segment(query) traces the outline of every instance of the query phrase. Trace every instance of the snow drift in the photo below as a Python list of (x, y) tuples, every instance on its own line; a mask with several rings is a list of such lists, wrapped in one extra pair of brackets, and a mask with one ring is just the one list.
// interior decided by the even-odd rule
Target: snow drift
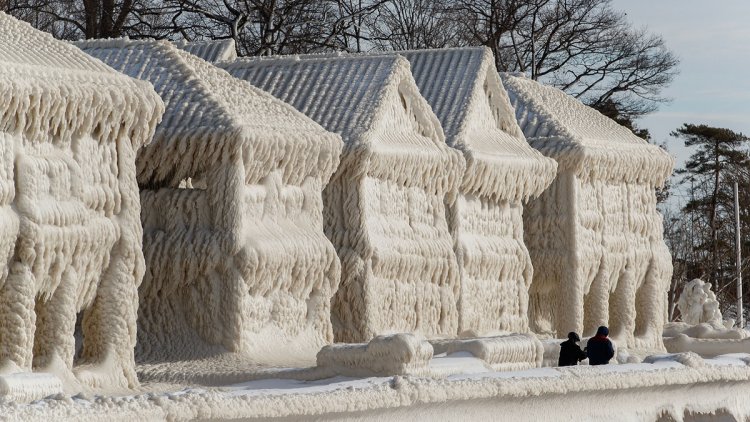
[(570, 330), (592, 335), (599, 325), (609, 324), (611, 336), (626, 348), (644, 351), (664, 350), (661, 336), (666, 314), (666, 293), (671, 274), (671, 258), (662, 237), (662, 219), (656, 208), (655, 187), (662, 185), (671, 172), (673, 163), (671, 157), (661, 149), (635, 136), (628, 130), (559, 90), (522, 77), (506, 75), (502, 78), (515, 109), (518, 122), (530, 144), (544, 154), (558, 161), (558, 175), (550, 188), (530, 204), (524, 218), (525, 237), (535, 270), (530, 290), (530, 324), (534, 332), (563, 338)]
[[(137, 289), (145, 272), (141, 247), (140, 205), (135, 173), (135, 151), (150, 140), (164, 107), (150, 85), (125, 77), (78, 50), (0, 12), (0, 192), (0, 366), (7, 372), (35, 369), (52, 371), (65, 381), (76, 382), (72, 372), (76, 360), (76, 379), (90, 386), (134, 387), (137, 383), (133, 355), (136, 338)], [(76, 319), (82, 311), (83, 347), (80, 359), (75, 359)]]
[(152, 83), (166, 105), (164, 121), (157, 127), (153, 143), (140, 151), (136, 161), (143, 208), (144, 246), (147, 270), (140, 292), (138, 359), (151, 362), (199, 358), (229, 351), (251, 356), (254, 362), (265, 364), (313, 363), (316, 351), (333, 340), (329, 304), (339, 281), (340, 265), (332, 244), (324, 235), (321, 192), (338, 165), (342, 141), (290, 106), (167, 42), (111, 40), (78, 44), (86, 51), (120, 71)]
[(335, 246), (342, 262), (342, 280), (333, 302), (332, 316), (336, 341), (366, 342), (376, 335), (398, 332), (416, 332), (428, 337), (456, 336), (458, 327), (457, 307), (459, 292), (459, 274), (446, 214), (446, 205), (455, 202), (464, 167), (464, 159), (458, 152), (448, 147), (439, 121), (418, 91), (407, 61), (402, 57), (326, 57), (303, 60), (292, 58), (246, 59), (218, 64), (232, 74), (270, 92), (312, 118), (327, 129), (341, 134), (345, 143), (340, 166), (324, 193), (326, 233)]

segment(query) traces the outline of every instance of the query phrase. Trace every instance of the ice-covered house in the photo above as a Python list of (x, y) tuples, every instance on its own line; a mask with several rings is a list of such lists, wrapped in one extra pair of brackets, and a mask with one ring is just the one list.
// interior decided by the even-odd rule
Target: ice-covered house
[(584, 335), (593, 335), (598, 325), (609, 324), (611, 336), (622, 346), (646, 351), (663, 349), (661, 335), (666, 316), (667, 290), (672, 271), (670, 255), (662, 237), (662, 219), (656, 208), (655, 188), (663, 184), (672, 171), (673, 161), (664, 150), (637, 137), (633, 133), (561, 91), (522, 77), (508, 76), (503, 78), (519, 123), (529, 143), (544, 154), (558, 161), (557, 180), (536, 200), (531, 201), (524, 218), (526, 240), (535, 270), (530, 292), (530, 324), (535, 332), (563, 337), (570, 331), (582, 331)]
[(447, 147), (440, 123), (418, 90), (406, 59), (397, 56), (298, 59), (294, 58), (244, 59), (220, 64), (232, 74), (246, 80), (291, 104), (327, 129), (341, 134), (345, 144), (340, 166), (324, 193), (326, 233), (335, 245), (342, 263), (342, 281), (331, 308), (336, 341), (365, 342), (378, 334), (394, 332), (419, 332), (429, 337), (448, 337), (456, 335), (458, 326), (457, 307), (459, 288), (458, 268), (446, 216), (446, 203), (454, 201), (464, 168), (464, 160), (457, 150)]
[(523, 239), (523, 202), (541, 193), (555, 177), (556, 163), (529, 146), (515, 119), (515, 114), (496, 69), (491, 51), (485, 47), (398, 52), (409, 60), (416, 83), (442, 124), (448, 145), (462, 152), (466, 160), (466, 168), (457, 200), (450, 209), (451, 222), (460, 274), (459, 331), (486, 334), (494, 332), (528, 332), (528, 291), (532, 276), (532, 264)]
[[(140, 205), (135, 170), (135, 151), (150, 140), (164, 107), (151, 86), (120, 74), (77, 49), (0, 12), (0, 372), (37, 370), (54, 372), (67, 382), (79, 381), (89, 385), (127, 387), (136, 385), (134, 354), (138, 292), (144, 269), (141, 245)], [(76, 351), (76, 318), (81, 317), (82, 350)]]
[(140, 151), (137, 160), (138, 182), (141, 188), (142, 216), (146, 273), (140, 292), (138, 359), (151, 362), (198, 358), (232, 351), (260, 363), (277, 364), (313, 360), (321, 346), (333, 340), (330, 313), (331, 298), (339, 282), (340, 266), (333, 244), (324, 236), (321, 192), (338, 165), (342, 144), (340, 137), (329, 132), (292, 107), (167, 42), (108, 40), (80, 43), (82, 49), (118, 70), (152, 83), (167, 109), (150, 145)]

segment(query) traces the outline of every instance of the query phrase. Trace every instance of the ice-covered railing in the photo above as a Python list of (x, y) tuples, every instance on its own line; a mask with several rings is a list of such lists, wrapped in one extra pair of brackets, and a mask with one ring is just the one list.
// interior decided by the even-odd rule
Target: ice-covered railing
[(338, 165), (342, 138), (327, 131), (294, 108), (165, 41), (134, 41), (121, 39), (78, 43), (85, 51), (126, 74), (151, 82), (166, 104), (166, 112), (150, 146), (141, 150), (136, 161), (143, 205), (144, 249), (148, 270), (141, 289), (138, 356), (145, 361), (160, 362), (211, 356), (234, 351), (258, 364), (289, 364), (312, 360), (321, 346), (333, 340), (330, 318), (330, 300), (339, 280), (340, 265), (330, 241), (324, 237), (321, 192)]
[(342, 262), (342, 282), (333, 304), (333, 318), (337, 341), (366, 342), (377, 334), (393, 332), (420, 332), (427, 336), (454, 336), (457, 331), (458, 270), (446, 216), (446, 206), (455, 200), (464, 168), (463, 156), (447, 146), (439, 121), (426, 101), (420, 96), (406, 59), (394, 56), (324, 57), (301, 60), (294, 57), (237, 60), (218, 64), (232, 74), (270, 92), (305, 113), (327, 129), (341, 134), (345, 143), (341, 164), (324, 194), (326, 233), (336, 247)]
[[(0, 249), (0, 368), (6, 372), (36, 370), (55, 372), (69, 389), (76, 389), (79, 382), (90, 386), (131, 387), (137, 385), (133, 356), (137, 308), (137, 288), (143, 276), (142, 231), (139, 221), (140, 205), (135, 175), (135, 151), (150, 141), (164, 106), (149, 84), (125, 77), (78, 50), (0, 12), (0, 132), (0, 198), (2, 243)], [(82, 314), (83, 349), (76, 357), (75, 342), (76, 320)], [(41, 382), (42, 390), (54, 384)], [(20, 376), (12, 384), (25, 380)]]

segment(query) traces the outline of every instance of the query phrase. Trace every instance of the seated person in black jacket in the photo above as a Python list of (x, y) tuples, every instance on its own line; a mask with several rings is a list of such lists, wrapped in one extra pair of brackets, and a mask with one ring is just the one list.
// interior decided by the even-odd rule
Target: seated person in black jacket
[(574, 366), (586, 358), (586, 354), (582, 351), (577, 343), (580, 341), (580, 337), (574, 332), (570, 332), (568, 335), (568, 339), (560, 344), (560, 352), (558, 364), (560, 366)]
[(600, 326), (597, 331), (596, 335), (588, 340), (586, 350), (590, 365), (601, 365), (608, 364), (614, 355), (614, 350), (612, 342), (607, 337), (609, 332), (607, 326)]

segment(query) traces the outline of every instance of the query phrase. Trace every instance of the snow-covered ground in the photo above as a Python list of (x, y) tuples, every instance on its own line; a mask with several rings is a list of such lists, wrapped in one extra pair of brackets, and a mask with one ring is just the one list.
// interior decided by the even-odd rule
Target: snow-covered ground
[(442, 378), (406, 377), (384, 377), (358, 378), (336, 377), (310, 381), (283, 379), (262, 379), (218, 387), (180, 388), (157, 392), (160, 386), (146, 384), (142, 393), (126, 396), (56, 396), (27, 404), (1, 403), (0, 414), (10, 420), (74, 420), (81, 419), (134, 420), (237, 419), (246, 420), (276, 418), (283, 420), (468, 420), (495, 420), (501, 415), (503, 420), (538, 420), (552, 416), (559, 420), (612, 420), (621, 421), (662, 420), (692, 420), (701, 415), (711, 416), (713, 420), (744, 420), (750, 416), (750, 354), (732, 354), (704, 360), (692, 353), (658, 355), (647, 359), (649, 363), (557, 368), (540, 368), (514, 372), (494, 372), (482, 369), (481, 362), (465, 352), (433, 358), (432, 366), (450, 366), (463, 372)]

